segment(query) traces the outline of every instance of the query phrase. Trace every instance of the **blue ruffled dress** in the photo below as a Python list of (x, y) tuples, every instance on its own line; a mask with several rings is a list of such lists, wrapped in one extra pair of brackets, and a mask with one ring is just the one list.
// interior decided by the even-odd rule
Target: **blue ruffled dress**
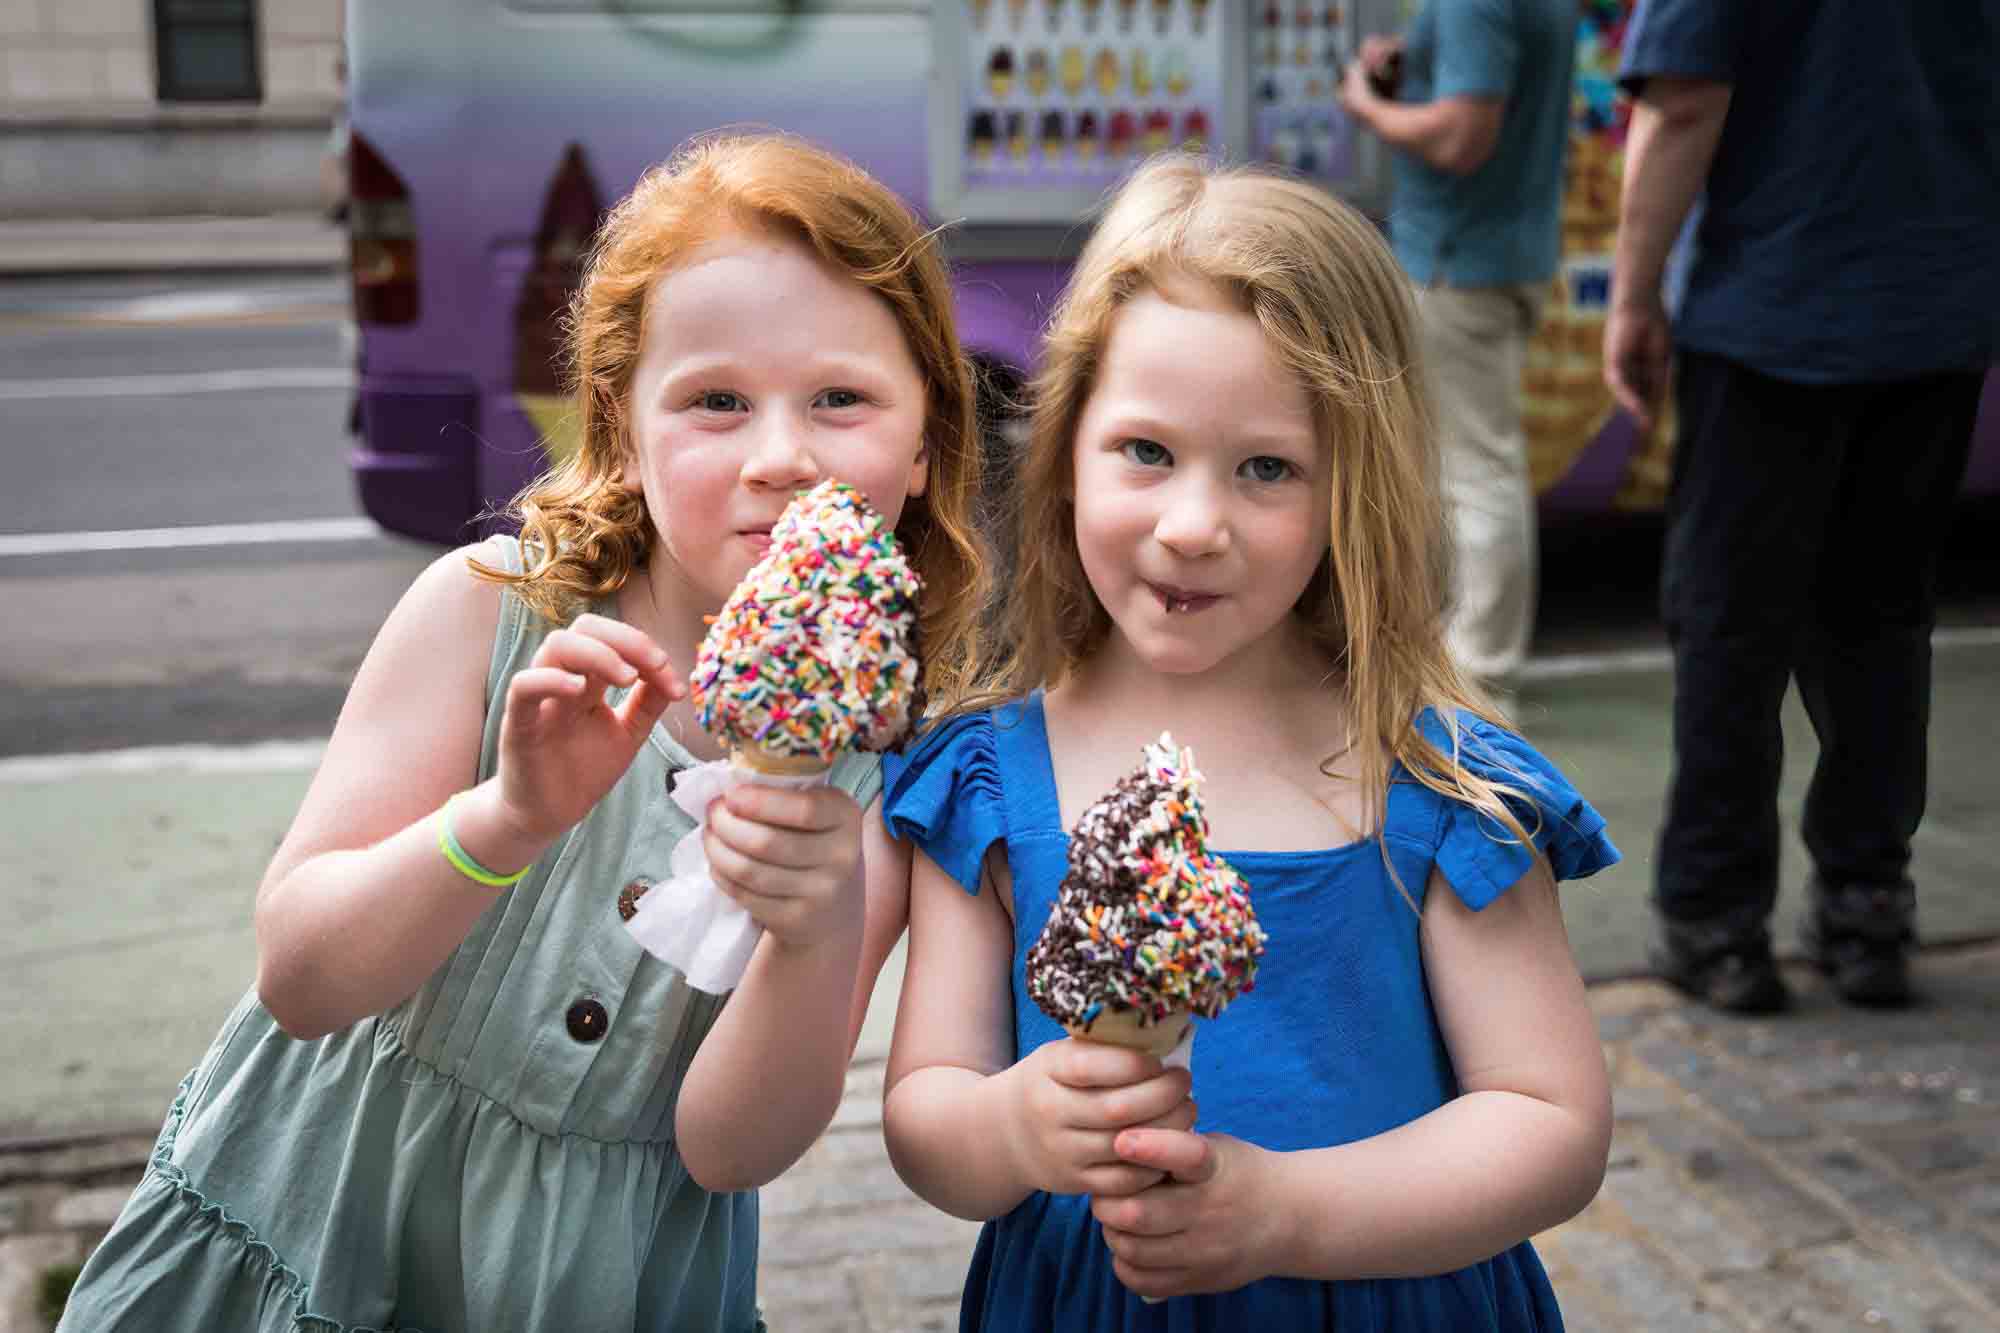
[[(1372, 838), (1323, 851), (1223, 853), (1246, 878), (1270, 942), (1256, 986), (1196, 1036), (1191, 1064), (1202, 1126), (1281, 1152), (1323, 1147), (1371, 1137), (1421, 1117), (1456, 1096), (1456, 1082), (1425, 986), (1416, 913), (1384, 866), (1383, 846)], [(1561, 1315), (1545, 1270), (1528, 1242), (1465, 1269), (1437, 1276), (1333, 1282), (1270, 1278), (1231, 1292), (1144, 1303), (1120, 1285), (1085, 1196), (1037, 1193), (984, 1227), (966, 1283), (962, 1330), (1092, 1329), (1150, 1333), (1258, 1329), (1507, 1331), (1513, 1333), (1562, 1329)], [(885, 760), (884, 817), (971, 893), (990, 845), (1002, 842), (1014, 882), (1015, 934), (1012, 967), (1017, 1058), (1065, 1033), (1027, 997), (1023, 960), (1046, 920), (1066, 867), (1067, 837), (1061, 822), (1040, 694), (1005, 708), (956, 719), (933, 730), (907, 756)], [(1532, 859), (1495, 821), (1433, 792), (1399, 770), (1389, 793), (1383, 841), (1403, 887), (1420, 901), (1434, 865), (1469, 908), (1482, 909), (1522, 878)], [(1543, 756), (1516, 735), (1466, 715), (1460, 725), (1460, 762), (1469, 770), (1530, 794), (1515, 810), (1560, 880), (1587, 876), (1619, 859), (1599, 815)], [(1433, 742), (1451, 748), (1443, 719), (1427, 711), (1418, 724)]]

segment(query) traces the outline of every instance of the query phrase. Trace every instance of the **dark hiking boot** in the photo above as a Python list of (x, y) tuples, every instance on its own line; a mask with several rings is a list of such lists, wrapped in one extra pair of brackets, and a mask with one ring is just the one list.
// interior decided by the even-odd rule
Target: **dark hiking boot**
[(1791, 996), (1773, 958), (1768, 927), (1763, 917), (1737, 912), (1698, 921), (1680, 921), (1659, 917), (1657, 935), (1649, 951), (1649, 961), (1662, 979), (1716, 1010), (1746, 1014), (1776, 1013), (1788, 1007)]
[(1857, 1005), (1888, 1007), (1907, 1005), (1913, 997), (1909, 973), (1909, 953), (1914, 944), (1914, 885), (1907, 879), (1896, 883), (1831, 886), (1815, 877), (1809, 888), (1812, 906), (1801, 926), (1800, 938), (1809, 959), (1825, 974), (1843, 999)]

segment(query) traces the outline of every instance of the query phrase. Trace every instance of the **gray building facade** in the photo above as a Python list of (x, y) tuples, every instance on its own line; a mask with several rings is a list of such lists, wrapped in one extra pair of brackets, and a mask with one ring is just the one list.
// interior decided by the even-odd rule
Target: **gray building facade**
[(330, 202), (321, 170), (341, 99), (345, 0), (0, 0), (0, 217), (27, 218), (267, 214), (321, 211)]

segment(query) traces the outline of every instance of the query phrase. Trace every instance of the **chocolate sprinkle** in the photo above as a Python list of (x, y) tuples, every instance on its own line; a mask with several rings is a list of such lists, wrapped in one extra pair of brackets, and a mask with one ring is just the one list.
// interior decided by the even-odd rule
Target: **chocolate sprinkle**
[(640, 877), (629, 883), (620, 890), (617, 899), (617, 910), (621, 919), (628, 922), (632, 920), (636, 914), (638, 899), (654, 886), (652, 881)]
[(1247, 882), (1224, 860), (1210, 851), (1193, 756), (1165, 735), (1146, 751), (1145, 761), (1084, 812), (1070, 838), (1067, 872), (1046, 925), (1025, 960), (1029, 994), (1044, 1011), (1064, 1026), (1086, 1027), (1105, 1009), (1140, 1012), (1142, 1026), (1183, 1010), (1213, 1019), (1238, 994), (1251, 989), (1266, 939), (1250, 905)]

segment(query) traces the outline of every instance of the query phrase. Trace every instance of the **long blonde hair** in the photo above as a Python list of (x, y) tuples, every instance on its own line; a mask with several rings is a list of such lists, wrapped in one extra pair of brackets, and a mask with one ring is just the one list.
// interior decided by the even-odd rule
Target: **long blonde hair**
[(734, 230), (764, 228), (792, 238), (881, 298), (895, 315), (926, 386), (927, 488), (905, 504), (895, 530), (924, 582), (921, 615), (927, 691), (948, 696), (963, 689), (977, 634), (976, 615), (989, 576), (972, 517), (980, 466), (973, 380), (956, 332), (950, 279), (933, 237), (893, 192), (853, 163), (792, 136), (760, 133), (709, 136), (647, 172), (605, 220), (567, 319), (565, 344), (574, 411), (581, 425), (581, 448), (524, 489), (512, 505), (531, 564), (522, 575), (472, 562), (479, 577), (511, 585), (533, 610), (561, 623), (618, 589), (648, 560), (656, 534), (642, 493), (624, 481), (631, 449), (630, 398), (651, 290), (703, 243)]
[[(1073, 444), (1114, 319), (1132, 295), (1173, 279), (1200, 279), (1236, 300), (1259, 324), (1277, 357), (1307, 389), (1332, 465), (1330, 547), (1295, 608), (1316, 647), (1337, 665), (1346, 705), (1350, 751), (1375, 828), (1383, 827), (1389, 779), (1398, 761), (1423, 785), (1491, 814), (1518, 837), (1526, 834), (1502, 797), (1513, 790), (1468, 773), (1456, 760), (1458, 708), (1491, 717), (1491, 708), (1454, 666), (1443, 643), (1452, 550), (1439, 490), (1437, 449), (1408, 283), (1375, 227), (1361, 214), (1318, 188), (1255, 168), (1220, 169), (1181, 153), (1143, 165), (1115, 194), (1082, 254), (1048, 328), (1041, 365), (1030, 387), (1032, 421), (1019, 475), (1015, 544), (1018, 566), (977, 688), (948, 702), (961, 711), (1059, 684), (1105, 639), (1112, 623), (1085, 576), (1074, 533)], [(1415, 723), (1427, 705), (1447, 723), (1454, 754), (1429, 742)]]

